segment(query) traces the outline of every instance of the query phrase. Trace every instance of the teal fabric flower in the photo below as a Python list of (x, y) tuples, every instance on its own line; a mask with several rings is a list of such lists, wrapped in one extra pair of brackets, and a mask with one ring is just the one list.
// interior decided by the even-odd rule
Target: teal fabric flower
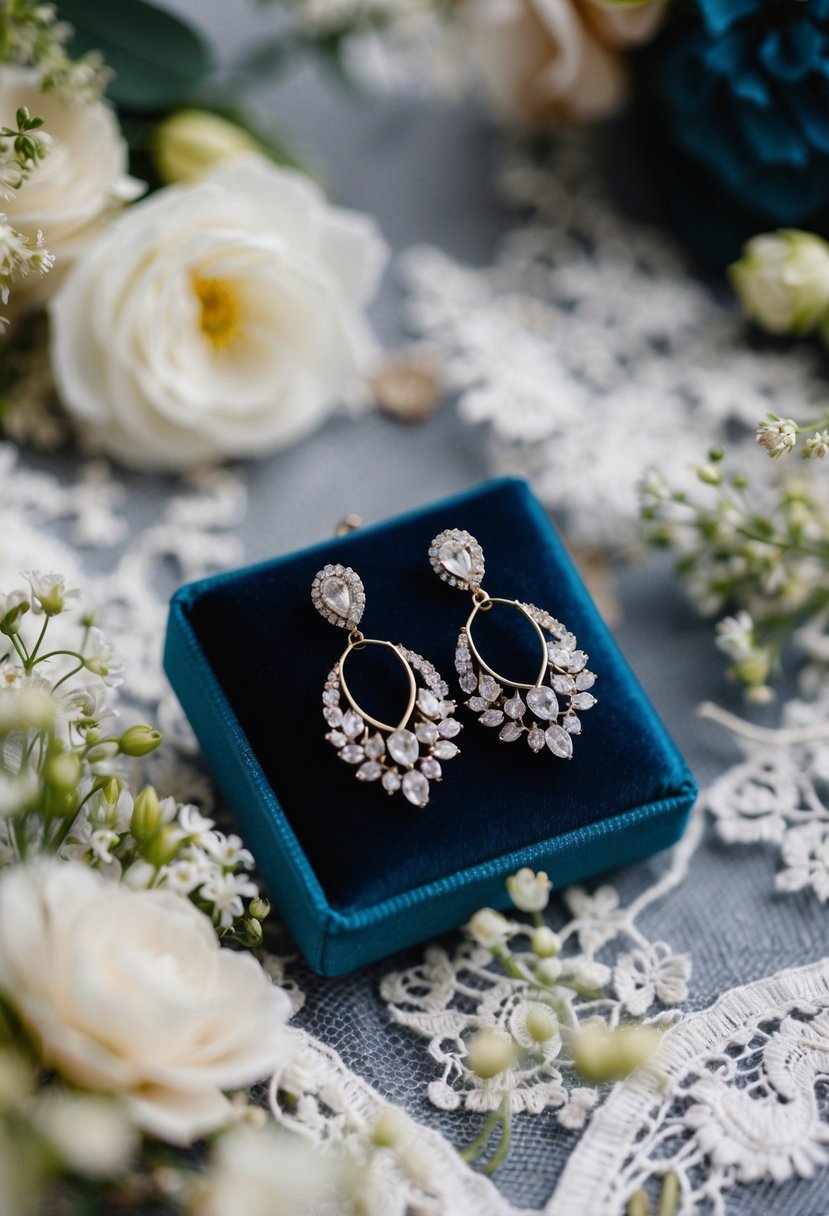
[(779, 223), (794, 224), (829, 204), (829, 0), (694, 0), (687, 21), (676, 21), (661, 60), (661, 79), (666, 106), (665, 119), (678, 146), (703, 165), (747, 207)]

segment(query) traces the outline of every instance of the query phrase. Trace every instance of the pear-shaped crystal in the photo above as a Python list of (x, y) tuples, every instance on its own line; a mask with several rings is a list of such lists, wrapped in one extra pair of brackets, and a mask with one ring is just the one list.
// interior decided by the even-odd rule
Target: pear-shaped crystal
[(416, 770), (405, 772), (402, 781), (402, 789), (405, 796), (415, 806), (424, 807), (429, 801), (429, 788), (427, 778), (420, 772)]
[(345, 619), (349, 617), (351, 606), (351, 592), (346, 582), (340, 576), (332, 575), (325, 578), (320, 587), (320, 594), (326, 606), (337, 615)]
[(388, 752), (397, 763), (408, 766), (415, 763), (419, 756), (419, 744), (415, 735), (407, 729), (402, 729), (394, 732), (388, 737), (387, 746)]
[(557, 716), (559, 710), (557, 698), (552, 689), (545, 687), (536, 687), (528, 691), (526, 695), (526, 703), (533, 714), (538, 718), (548, 720)]
[(447, 539), (440, 547), (438, 551), (438, 559), (443, 567), (452, 575), (463, 580), (467, 579), (472, 572), (473, 564), (471, 555), (463, 544), (455, 539)]
[(557, 725), (551, 725), (547, 730), (545, 735), (547, 745), (554, 754), (559, 757), (564, 759), (572, 757), (573, 752), (573, 745), (571, 735), (561, 727)]

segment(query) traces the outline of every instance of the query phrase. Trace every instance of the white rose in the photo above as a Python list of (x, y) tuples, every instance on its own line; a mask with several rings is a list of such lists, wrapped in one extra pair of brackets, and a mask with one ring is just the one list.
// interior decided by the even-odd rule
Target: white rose
[(598, 0), (464, 0), (461, 11), (492, 107), (502, 119), (523, 125), (541, 125), (556, 121), (593, 121), (614, 112), (625, 98), (626, 76), (619, 49), (646, 41), (653, 34), (665, 8), (663, 0), (632, 6), (609, 6)]
[(18, 106), (27, 106), (32, 114), (41, 117), (50, 142), (49, 152), (22, 187), (0, 203), (0, 210), (8, 216), (14, 228), (35, 241), (42, 230), (48, 249), (56, 258), (55, 266), (47, 276), (29, 275), (14, 285), (12, 305), (29, 308), (43, 303), (56, 289), (64, 273), (110, 217), (114, 207), (138, 197), (145, 186), (128, 175), (128, 151), (112, 109), (102, 101), (73, 105), (56, 92), (43, 92), (39, 85), (39, 74), (33, 69), (4, 64), (0, 73), (0, 124), (13, 127)]
[(210, 921), (187, 900), (166, 891), (136, 891), (108, 881), (80, 863), (42, 859), (32, 865), (11, 867), (0, 876), (0, 988), (32, 1035), (45, 1065), (84, 1089), (121, 1095), (138, 1127), (175, 1144), (186, 1144), (231, 1120), (234, 1110), (222, 1091), (248, 1085), (272, 1072), (286, 1050), (284, 1023), (291, 1008), (286, 994), (271, 983), (251, 955), (220, 948)]
[(331, 207), (311, 180), (252, 156), (189, 185), (168, 187), (125, 212), (75, 267), (52, 303), (52, 365), (60, 395), (70, 412), (87, 424), (103, 447), (126, 463), (148, 469), (175, 468), (226, 457), (260, 455), (298, 440), (318, 425), (337, 403), (356, 391), (372, 347), (362, 308), (373, 292), (386, 257), (386, 247), (370, 217)]
[(778, 334), (791, 332), (801, 337), (812, 330), (829, 314), (829, 244), (817, 236), (796, 229), (756, 236), (747, 242), (742, 258), (730, 267), (732, 282), (747, 314), (767, 331)]

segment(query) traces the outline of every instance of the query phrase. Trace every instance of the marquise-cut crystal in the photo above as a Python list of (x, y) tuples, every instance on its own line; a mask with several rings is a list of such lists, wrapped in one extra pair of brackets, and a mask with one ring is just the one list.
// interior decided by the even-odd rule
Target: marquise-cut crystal
[(571, 735), (561, 727), (557, 725), (551, 725), (547, 730), (545, 735), (547, 745), (555, 755), (561, 758), (570, 758), (573, 753), (573, 745)]
[(481, 697), (474, 696), (469, 699), (467, 704), (471, 711), (478, 713), (488, 709), (489, 703)]
[(493, 709), (489, 709), (482, 714), (479, 720), (482, 724), (488, 727), (493, 727), (501, 725), (504, 719), (504, 715), (501, 710)]
[(382, 786), (387, 792), (392, 793), (398, 790), (401, 785), (401, 779), (399, 774), (396, 769), (390, 769), (383, 774), (382, 781)]
[(431, 757), (427, 757), (422, 760), (420, 764), (420, 771), (430, 780), (439, 780), (442, 775), (442, 771), (440, 763), (435, 759)]
[(526, 707), (520, 696), (517, 693), (504, 703), (504, 710), (508, 717), (515, 719), (521, 718), (525, 711)]
[(573, 708), (583, 710), (591, 708), (595, 703), (596, 699), (588, 692), (579, 692), (573, 697), (572, 702)]
[(503, 741), (510, 742), (517, 740), (520, 736), (522, 732), (521, 727), (514, 721), (508, 721), (503, 727), (499, 734), (499, 738)]
[(565, 730), (574, 735), (579, 735), (581, 732), (581, 723), (578, 717), (574, 714), (568, 714), (563, 720), (562, 724)]
[(354, 738), (362, 732), (364, 728), (363, 720), (353, 710), (349, 710), (343, 717), (341, 726), (343, 732), (351, 738)]
[(566, 695), (572, 693), (575, 689), (575, 683), (572, 677), (559, 674), (554, 674), (551, 678), (551, 683), (554, 690), (559, 693)]
[(366, 755), (375, 760), (379, 760), (383, 755), (385, 751), (385, 743), (381, 735), (378, 733), (372, 736), (364, 745)]
[(536, 727), (528, 732), (528, 743), (532, 750), (536, 752), (540, 751), (545, 745), (545, 732)]
[(588, 656), (585, 651), (575, 650), (570, 654), (569, 668), (573, 673), (580, 672), (585, 666), (588, 660)]
[(338, 748), (343, 747), (349, 744), (349, 739), (341, 731), (331, 731), (327, 737), (331, 744)]
[(450, 539), (443, 542), (438, 551), (438, 559), (442, 566), (452, 575), (463, 580), (467, 579), (472, 572), (473, 564), (471, 555), (462, 543), (454, 539)]
[(388, 737), (387, 747), (390, 754), (397, 763), (408, 766), (416, 762), (419, 755), (419, 745), (416, 737), (410, 730), (402, 729), (394, 732)]
[(423, 722), (416, 725), (415, 730), (415, 735), (420, 742), (426, 744), (431, 744), (437, 741), (439, 735), (438, 726), (432, 722)]
[(459, 749), (455, 744), (448, 740), (441, 740), (434, 745), (433, 752), (434, 756), (441, 760), (447, 760), (452, 758), (458, 754)]
[(357, 778), (364, 781), (373, 781), (378, 779), (382, 773), (382, 767), (376, 760), (369, 760), (361, 765), (356, 774)]
[(462, 690), (468, 694), (474, 692), (477, 686), (477, 678), (473, 672), (468, 672), (461, 676), (459, 680), (459, 684)]
[(340, 757), (348, 763), (353, 764), (362, 762), (365, 758), (364, 750), (360, 745), (350, 744), (339, 752)]
[(429, 718), (434, 718), (440, 715), (440, 702), (428, 689), (421, 689), (418, 694), (417, 699), (417, 704), (422, 713)]
[(323, 693), (322, 698), (323, 704), (328, 707), (335, 707), (338, 705), (340, 697), (337, 689), (328, 689)]
[(320, 595), (325, 604), (332, 612), (345, 619), (349, 617), (352, 601), (350, 588), (342, 578), (336, 575), (330, 575), (323, 580), (320, 586)]
[(594, 673), (587, 671), (583, 671), (576, 677), (575, 686), (578, 691), (585, 691), (592, 687), (595, 682), (596, 678)]
[(489, 701), (494, 701), (499, 695), (502, 689), (491, 676), (483, 675), (479, 682), (479, 690), (482, 697)]
[(338, 727), (342, 724), (343, 718), (342, 710), (338, 707), (332, 706), (327, 706), (323, 711), (323, 716), (330, 726), (334, 727)]
[(425, 806), (429, 799), (428, 779), (420, 771), (412, 770), (405, 773), (402, 780), (402, 789), (405, 796), (413, 805), (421, 807)]
[(448, 718), (438, 723), (438, 728), (440, 735), (444, 738), (454, 738), (461, 730), (461, 724), (456, 718)]
[(533, 714), (541, 719), (548, 720), (557, 716), (559, 710), (557, 698), (552, 689), (544, 687), (536, 687), (528, 691), (526, 695), (526, 703)]

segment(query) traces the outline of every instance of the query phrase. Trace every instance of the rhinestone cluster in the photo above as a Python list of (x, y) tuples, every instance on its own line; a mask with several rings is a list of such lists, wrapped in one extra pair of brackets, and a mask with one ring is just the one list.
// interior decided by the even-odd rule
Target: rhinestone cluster
[(374, 730), (355, 709), (342, 707), (339, 662), (329, 673), (323, 694), (323, 715), (330, 728), (326, 736), (344, 762), (354, 766), (357, 779), (364, 782), (379, 782), (389, 795), (401, 791), (406, 799), (416, 807), (425, 807), (429, 800), (431, 783), (442, 779), (442, 763), (455, 757), (460, 750), (453, 741), (462, 728), (455, 717), (456, 703), (448, 699), (448, 687), (432, 664), (419, 655), (400, 646), (399, 650), (419, 678), (421, 685), (417, 697), (413, 729), (402, 728), (390, 733)]
[(525, 610), (552, 639), (547, 643), (549, 687), (545, 684), (523, 692), (511, 687), (504, 689), (490, 674), (476, 670), (465, 627), (460, 633), (454, 659), (461, 689), (470, 696), (465, 703), (483, 726), (499, 728), (499, 739), (510, 744), (525, 734), (530, 749), (537, 753), (547, 747), (559, 758), (568, 759), (573, 756), (573, 736), (581, 734), (581, 722), (577, 712), (586, 712), (597, 702), (590, 691), (597, 677), (586, 668), (588, 655), (577, 648), (577, 638), (548, 613), (530, 604), (522, 604)]
[(485, 571), (483, 552), (475, 537), (466, 531), (458, 529), (447, 529), (432, 540), (428, 553), (432, 567), (443, 581), (462, 590), (473, 590), (481, 585)]
[(339, 564), (329, 564), (317, 573), (311, 586), (311, 596), (313, 604), (326, 621), (337, 626), (351, 630), (356, 629), (362, 618), (366, 603), (364, 587), (361, 579), (351, 567), (345, 567)]

